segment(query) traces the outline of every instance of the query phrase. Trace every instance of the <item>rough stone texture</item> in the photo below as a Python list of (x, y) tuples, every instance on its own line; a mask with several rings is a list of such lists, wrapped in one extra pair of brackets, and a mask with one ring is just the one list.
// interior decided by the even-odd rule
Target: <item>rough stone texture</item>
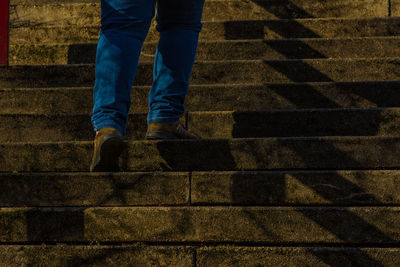
[[(4, 126), (0, 130), (0, 142), (27, 142), (50, 141), (67, 141), (90, 140), (94, 139), (94, 132), (91, 120), (90, 114), (77, 114), (55, 115), (51, 114), (31, 115), (16, 115), (0, 115), (0, 124)], [(127, 133), (126, 138), (131, 139), (144, 139), (147, 128), (147, 114), (130, 113), (127, 124)]]
[[(167, 141), (135, 141), (129, 142), (127, 148), (120, 159), (121, 170), (128, 171), (157, 171), (164, 170), (187, 171), (232, 170), (301, 169), (353, 169), (398, 168), (400, 164), (398, 160), (398, 152), (400, 148), (400, 137), (299, 137), (297, 138), (274, 138), (193, 140)], [(92, 153), (92, 142), (60, 142), (58, 143), (6, 143), (0, 144), (0, 171), (6, 172), (21, 171), (25, 172), (70, 171), (88, 171)]]
[(189, 198), (189, 173), (98, 173), (94, 174), (82, 173), (22, 173), (16, 174), (0, 173), (0, 206), (98, 206), (133, 205), (183, 205), (188, 204)]
[(393, 0), (389, 1), (391, 2), (391, 16), (400, 16), (400, 1), (398, 0)]
[[(185, 126), (185, 117), (188, 118), (187, 129), (203, 138), (237, 138), (270, 137), (313, 136), (400, 136), (400, 108), (390, 108), (388, 109), (331, 109), (258, 111), (254, 112), (244, 111), (189, 112), (183, 115), (181, 121)], [(0, 122), (3, 126), (0, 130), (0, 142), (32, 142), (65, 141), (85, 141), (94, 139), (94, 135), (90, 114), (44, 115), (0, 115)], [(147, 128), (146, 114), (130, 114), (127, 124), (127, 130), (126, 139), (130, 140), (139, 139), (144, 139)]]
[[(11, 115), (0, 115), (0, 124), (4, 126), (0, 130), (0, 142), (37, 142), (44, 141), (44, 142), (93, 140), (95, 133), (92, 126), (90, 114), (41, 114), (25, 115), (13, 114)], [(147, 129), (147, 114), (143, 113), (135, 113), (129, 115), (127, 123), (127, 131), (125, 137), (130, 140), (140, 139), (144, 139)], [(180, 120), (183, 125), (185, 125), (185, 115)]]
[[(277, 60), (209, 61), (198, 62), (194, 64), (191, 80), (191, 84), (204, 84), (217, 83), (221, 84), (268, 83), (311, 82), (331, 82), (336, 81), (340, 82), (373, 81), (396, 81), (400, 75), (400, 71), (398, 67), (400, 63), (400, 58), (376, 58), (372, 59), (315, 59), (293, 60)], [(43, 66), (22, 66), (0, 67), (0, 88), (42, 87), (83, 86), (92, 86), (94, 82), (94, 64), (81, 65)], [(143, 63), (139, 65), (134, 85), (150, 85), (152, 81), (152, 63)]]
[[(344, 38), (388, 36), (393, 36), (398, 30), (400, 23), (400, 17), (386, 17), (388, 18), (344, 19), (335, 19), (335, 18), (323, 19), (271, 20), (241, 21), (204, 22), (201, 34), (199, 35), (200, 40), (227, 40), (250, 39), (276, 39), (299, 38)], [(76, 26), (67, 28), (54, 26), (28, 26), (24, 27), (10, 28), (10, 45), (33, 44), (53, 44), (96, 43), (98, 39), (99, 28), (95, 26), (82, 27)], [(146, 37), (146, 42), (158, 41), (158, 33), (153, 26)]]
[[(400, 107), (400, 92), (399, 88), (400, 82), (387, 82), (321, 83), (297, 83), (240, 85), (192, 85), (185, 101), (185, 108), (189, 111), (218, 111), (245, 110), (249, 111), (287, 109), (334, 108), (364, 108), (387, 107)], [(0, 89), (0, 114), (38, 114), (83, 113), (90, 114), (92, 107), (92, 88), (79, 87), (81, 88), (45, 88), (23, 89)], [(148, 111), (148, 93), (151, 86), (134, 86), (132, 92), (132, 103), (130, 112), (139, 112), (144, 113)]]
[[(299, 0), (283, 2), (279, 0), (239, 0), (221, 1), (206, 1), (204, 7), (202, 21), (233, 20), (266, 19), (314, 18), (325, 17), (383, 17), (388, 15), (388, 2), (384, 0), (365, 0), (361, 3), (350, 0), (334, 1), (315, 1)], [(39, 1), (11, 1), (10, 6), (10, 23), (12, 27), (31, 25), (57, 25), (61, 26), (78, 25), (98, 25), (100, 18), (100, 1)]]
[(189, 247), (168, 247), (156, 246), (152, 247), (140, 246), (69, 246), (65, 245), (49, 246), (0, 246), (0, 261), (3, 265), (10, 266), (91, 266), (183, 266), (191, 266), (193, 259), (194, 250)]
[[(363, 266), (395, 266), (399, 260), (399, 248), (361, 248), (343, 247), (339, 248), (325, 247), (300, 247), (296, 248), (290, 247), (231, 247), (227, 246), (221, 247), (202, 247), (196, 249), (196, 266), (275, 266), (285, 264), (285, 266), (352, 266), (356, 264)], [(83, 265), (120, 266), (192, 266), (192, 259), (195, 249), (190, 247), (165, 247), (159, 246), (155, 247), (137, 246), (68, 246), (64, 245), (50, 246), (15, 246), (0, 246), (0, 261), (8, 266), (28, 266), (32, 265), (63, 266)]]
[(0, 241), (5, 242), (49, 241), (62, 242), (73, 241), (96, 242), (232, 242), (275, 243), (330, 243), (377, 244), (386, 245), (398, 243), (400, 239), (400, 227), (397, 222), (400, 218), (399, 207), (245, 207), (103, 207), (91, 208), (0, 208)]
[(400, 197), (398, 193), (400, 190), (399, 171), (288, 171), (264, 172), (260, 171), (250, 172), (192, 172), (191, 200), (193, 204), (203, 204), (214, 205), (223, 204), (246, 205), (353, 205), (361, 204), (372, 205), (400, 205)]
[[(370, 38), (309, 39), (293, 40), (235, 40), (211, 42), (200, 42), (196, 56), (197, 61), (208, 60), (239, 60), (262, 59), (270, 60), (285, 59), (326, 58), (368, 58), (372, 54), (376, 57), (400, 57), (399, 37), (372, 37)], [(72, 45), (31, 45), (12, 45), (10, 48), (10, 65), (39, 65), (62, 64), (82, 64), (95, 62), (96, 48), (96, 44)], [(153, 62), (156, 47), (156, 43), (146, 43), (143, 48), (139, 62)]]
[(300, 110), (262, 111), (252, 112), (246, 111), (220, 112), (188, 112), (188, 129), (198, 135), (204, 138), (240, 138), (263, 137), (318, 136), (396, 136), (400, 135), (400, 109), (330, 109)]
[[(121, 157), (119, 173), (88, 173), (93, 146), (91, 141), (35, 143), (42, 140), (87, 140), (93, 138), (89, 118), (94, 71), (93, 64), (99, 29), (99, 0), (11, 0), (11, 52), (13, 64), (84, 64), (80, 65), (37, 67), (12, 67), (0, 69), (0, 124), (0, 243), (0, 262), (8, 266), (44, 265), (69, 266), (87, 265), (190, 266), (324, 266), (396, 266), (400, 260), (398, 246), (400, 239), (399, 157), (400, 143), (398, 123), (399, 76), (400, 55), (398, 33), (400, 22), (398, 0), (331, 0), (206, 0), (200, 47), (186, 104), (189, 111), (230, 111), (187, 113), (189, 128), (208, 138), (231, 138), (193, 141), (130, 141)], [(133, 112), (147, 112), (147, 96), (152, 77), (152, 59), (158, 35), (153, 21), (142, 55), (133, 93)], [(132, 139), (144, 135), (145, 114), (131, 114), (127, 138)], [(360, 137), (299, 137), (317, 135), (364, 135)], [(69, 242), (67, 246), (28, 246), (46, 243)], [(387, 107), (391, 109), (345, 110), (345, 106), (358, 108)], [(236, 137), (297, 136), (285, 138), (240, 138)], [(325, 110), (295, 110), (320, 107)]]
[(292, 247), (255, 247), (251, 248), (247, 247), (206, 247), (197, 250), (197, 267), (208, 267), (217, 266), (221, 267), (242, 266), (269, 266), (273, 267), (278, 266), (348, 266), (396, 266), (400, 260), (400, 250), (396, 248), (364, 248), (342, 247), (338, 248), (328, 247), (300, 247), (296, 248)]

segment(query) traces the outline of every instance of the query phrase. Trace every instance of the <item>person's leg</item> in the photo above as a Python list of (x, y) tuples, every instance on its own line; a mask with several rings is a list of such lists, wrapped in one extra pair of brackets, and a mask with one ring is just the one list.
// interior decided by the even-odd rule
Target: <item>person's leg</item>
[(152, 19), (154, 15), (155, 0), (101, 0), (101, 25), (100, 36), (97, 49), (96, 64), (96, 79), (94, 89), (94, 104), (92, 118), (92, 123), (96, 132), (96, 136), (94, 142), (94, 150), (92, 160), (90, 167), (90, 171), (118, 171), (118, 158), (124, 148), (123, 137), (125, 134), (129, 108), (131, 103), (131, 91), (134, 78), (136, 72), (141, 49)]
[(94, 100), (94, 105), (92, 115), (92, 123), (95, 131), (107, 127), (111, 127), (120, 131), (123, 137), (125, 135), (127, 118), (131, 102), (131, 89), (136, 72), (139, 58), (143, 42), (147, 34), (152, 19), (154, 15), (155, 3), (156, 0), (101, 0), (101, 26), (96, 58), (96, 77), (93, 96)]
[(154, 80), (152, 86), (149, 96), (149, 105), (148, 124), (164, 122), (174, 122), (178, 120), (184, 112), (184, 103), (195, 58), (198, 42), (198, 37), (202, 27), (201, 20), (204, 0), (158, 0), (157, 17), (157, 29), (160, 33), (160, 37), (158, 46), (155, 57), (153, 75)]

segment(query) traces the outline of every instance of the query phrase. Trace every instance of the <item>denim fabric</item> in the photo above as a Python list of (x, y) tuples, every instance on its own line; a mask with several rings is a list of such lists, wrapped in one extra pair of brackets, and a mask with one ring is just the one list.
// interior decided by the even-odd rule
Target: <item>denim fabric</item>
[(151, 21), (154, 16), (157, 1), (157, 30), (161, 33), (155, 56), (153, 72), (153, 81), (149, 96), (149, 104), (148, 123), (157, 122), (170, 122), (178, 120), (184, 112), (184, 102), (187, 92), (198, 43), (198, 35), (202, 28), (201, 19), (204, 0), (101, 0), (101, 22), (99, 42), (97, 47), (95, 81), (93, 98), (94, 104), (92, 115), (92, 122), (95, 131), (105, 127), (112, 127), (118, 129), (124, 136), (126, 131), (126, 124), (131, 103), (131, 91), (138, 64), (141, 49), (149, 29)]

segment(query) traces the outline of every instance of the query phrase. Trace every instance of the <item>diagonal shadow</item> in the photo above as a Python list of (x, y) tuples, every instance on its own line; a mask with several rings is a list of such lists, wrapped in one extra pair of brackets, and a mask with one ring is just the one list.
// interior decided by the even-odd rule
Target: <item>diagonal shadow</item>
[[(349, 210), (345, 209), (341, 216), (328, 216), (330, 217), (319, 216), (311, 210), (302, 208), (297, 208), (304, 216), (317, 223), (342, 240), (350, 242), (354, 239), (360, 241), (364, 241), (368, 242), (369, 238), (383, 242), (395, 243), (393, 239), (377, 228)], [(361, 196), (360, 200), (380, 204), (377, 199), (362, 188), (337, 174), (319, 182), (323, 184), (325, 183), (338, 188), (346, 188), (347, 192), (333, 192), (323, 187), (314, 187), (315, 181), (300, 176), (296, 177), (299, 181), (313, 190), (319, 195), (335, 203), (343, 203), (340, 196), (344, 197), (351, 193)], [(265, 63), (284, 75), (294, 82), (309, 82), (313, 81), (326, 82), (335, 82), (331, 78), (314, 68), (303, 62), (296, 61), (297, 66), (294, 68), (289, 68), (280, 61), (265, 61)], [(296, 32), (298, 36), (313, 38), (322, 38), (319, 35), (295, 21), (291, 20), (290, 28), (284, 27), (280, 27), (279, 21), (259, 23), (252, 32), (254, 38), (264, 39), (264, 26), (268, 28), (283, 38), (293, 38), (293, 32)], [(233, 175), (232, 180), (231, 194), (233, 203), (248, 203), (255, 200), (259, 196), (272, 190), (267, 186), (264, 190), (260, 189), (260, 183), (255, 186), (244, 186), (244, 182), (239, 178), (243, 177)], [(329, 151), (335, 151), (330, 156), (344, 160), (354, 166), (362, 167), (362, 164), (350, 156), (326, 142), (324, 145), (329, 147)], [(227, 22), (225, 25), (227, 39), (239, 39), (243, 37), (239, 34), (235, 35), (239, 28), (248, 26), (244, 22), (241, 27), (238, 22)], [(307, 94), (311, 97), (315, 97), (328, 104), (329, 107), (340, 107), (339, 105), (317, 91), (310, 85), (306, 86)], [(334, 266), (338, 262), (328, 254), (309, 249), (309, 251), (327, 264)], [(287, 18), (285, 14), (277, 12), (265, 1), (257, 0), (251, 0), (271, 13), (282, 19)], [(306, 154), (294, 145), (289, 144), (289, 148), (309, 166), (313, 165), (312, 159), (305, 157)], [(312, 18), (313, 16), (288, 0), (284, 0), (284, 6), (294, 7), (301, 17), (306, 18)], [(363, 264), (367, 263), (373, 266), (384, 266), (359, 249), (356, 250), (363, 256)], [(271, 46), (273, 49), (290, 58), (294, 58), (288, 51), (279, 46)], [(301, 46), (306, 51), (313, 52), (321, 58), (327, 58), (317, 51), (303, 43)], [(278, 192), (281, 194), (285, 192), (285, 185), (284, 176), (280, 180)], [(352, 225), (358, 227), (344, 227), (343, 220), (352, 223)], [(291, 101), (296, 103), (296, 98), (292, 97)], [(261, 156), (257, 160), (264, 161)], [(233, 136), (237, 130), (233, 129)], [(247, 179), (245, 183), (252, 183)], [(279, 95), (279, 90), (275, 92)], [(278, 202), (283, 200), (283, 196)], [(363, 235), (369, 233), (367, 237)], [(301, 76), (297, 70), (300, 70)]]
[[(332, 212), (326, 211), (316, 212), (315, 208), (299, 207), (293, 209), (303, 214), (307, 218), (316, 223), (343, 241), (346, 242), (359, 244), (371, 242), (375, 243), (378, 242), (394, 244), (398, 242), (372, 224), (366, 221), (361, 217), (345, 207), (333, 208)], [(281, 175), (272, 181), (265, 179), (243, 179), (242, 173), (234, 173), (231, 178), (231, 200), (233, 205), (287, 205), (285, 200), (286, 186), (285, 176)], [(292, 176), (306, 186), (333, 204), (345, 205), (351, 203), (376, 204), (380, 204), (379, 200), (359, 186), (345, 179), (338, 173), (323, 178), (319, 177), (313, 180), (306, 176), (292, 174)], [(336, 158), (341, 158), (341, 162), (347, 162), (356, 167), (362, 168), (362, 164), (345, 153), (326, 142), (323, 146), (327, 146), (329, 151), (335, 151), (330, 154), (334, 162)], [(283, 143), (285, 145), (304, 161), (306, 166), (311, 166), (315, 164), (313, 159), (307, 157), (307, 154), (294, 145)], [(316, 250), (309, 249), (310, 252), (329, 265), (335, 266), (335, 261), (328, 253)], [(357, 252), (363, 257), (356, 259), (374, 266), (384, 266), (372, 258), (365, 252), (360, 249), (356, 248)], [(259, 161), (266, 160), (262, 155), (253, 154), (252, 156)], [(260, 229), (265, 229), (261, 222), (255, 221), (259, 226)], [(350, 195), (357, 195), (356, 198), (346, 199)], [(270, 230), (265, 231), (267, 236), (271, 236)], [(253, 217), (248, 216), (249, 220), (253, 220)]]
[[(255, 26), (254, 22), (246, 21), (235, 21), (225, 22), (225, 35), (226, 39), (246, 39), (250, 38), (259, 39), (264, 39), (264, 27), (266, 27), (284, 38), (292, 38), (297, 35), (306, 38), (322, 38), (317, 34), (296, 21), (292, 20), (288, 23), (283, 24), (278, 20), (271, 20), (269, 21), (259, 21)], [(271, 60), (263, 62), (286, 76), (294, 82), (307, 82), (312, 81), (329, 82), (333, 82), (333, 80), (318, 70), (301, 61), (293, 61), (293, 65), (288, 68), (288, 64), (282, 61), (276, 61)], [(338, 104), (314, 89), (312, 85), (304, 84), (302, 90), (306, 90), (309, 97), (314, 99), (318, 99), (322, 102), (326, 103), (331, 107), (341, 107)], [(323, 54), (303, 42), (297, 39), (297, 44), (302, 50), (314, 55), (319, 58), (327, 58)], [(293, 54), (280, 44), (278, 43), (269, 42), (270, 47), (288, 58), (294, 58)], [(264, 8), (270, 12), (275, 12), (265, 1), (256, 1)], [(296, 104), (296, 98), (289, 94), (283, 95), (282, 96), (288, 98), (292, 102)], [(306, 17), (313, 17), (305, 11), (301, 13)], [(274, 92), (280, 95), (282, 90), (275, 90)], [(277, 18), (282, 17), (282, 14), (277, 14)], [(298, 74), (300, 70), (301, 75)], [(301, 10), (298, 6), (297, 9)]]
[[(395, 127), (396, 117), (385, 115), (385, 111), (381, 109), (368, 110), (366, 113), (359, 109), (349, 109), (345, 110), (326, 111), (314, 110), (294, 112), (290, 110), (281, 110), (277, 112), (246, 112), (236, 111), (232, 113), (233, 124), (232, 129), (232, 138), (280, 137), (321, 136), (370, 136), (383, 135), (388, 136), (397, 135), (398, 132)], [(207, 133), (208, 128), (203, 126), (205, 135), (212, 135), (212, 133)], [(390, 126), (385, 126), (388, 119), (393, 120)]]

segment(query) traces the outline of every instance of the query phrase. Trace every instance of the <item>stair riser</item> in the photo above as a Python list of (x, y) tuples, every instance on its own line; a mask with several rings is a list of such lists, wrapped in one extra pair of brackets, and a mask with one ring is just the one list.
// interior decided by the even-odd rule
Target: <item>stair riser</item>
[(222, 266), (226, 267), (235, 266), (246, 266), (251, 263), (254, 266), (266, 266), (271, 267), (283, 265), (286, 266), (297, 266), (300, 264), (306, 266), (351, 266), (355, 265), (366, 266), (371, 266), (376, 265), (391, 266), (394, 262), (398, 262), (400, 258), (398, 253), (400, 252), (397, 248), (364, 248), (328, 247), (324, 248), (318, 247), (308, 247), (304, 248), (297, 246), (294, 248), (276, 247), (251, 247), (220, 248), (208, 247), (197, 251), (197, 261), (196, 266), (208, 267), (209, 266)]
[[(320, 2), (316, 1), (312, 2), (303, 0), (291, 1), (284, 2), (277, 0), (268, 1), (264, 0), (248, 1), (239, 0), (235, 1), (206, 1), (204, 7), (202, 21), (219, 20), (237, 20), (258, 19), (275, 19), (339, 17), (357, 18), (372, 17), (383, 17), (388, 16), (388, 2), (383, 0), (368, 0), (360, 3), (349, 0), (341, 1)], [(10, 27), (16, 27), (23, 25), (40, 25), (44, 24), (49, 25), (65, 26), (78, 25), (82, 26), (93, 25), (97, 26), (100, 22), (100, 1), (84, 1), (73, 3), (69, 2), (49, 3), (44, 3), (41, 1), (32, 1), (29, 3), (12, 1), (10, 8)]]
[(391, 16), (400, 16), (400, 1), (398, 0), (392, 0), (391, 3)]
[[(400, 136), (400, 109), (378, 109), (374, 110), (340, 110), (288, 111), (256, 112), (212, 112), (188, 113), (181, 121), (185, 124), (184, 119), (187, 115), (187, 129), (203, 138), (238, 138), (271, 137), (314, 136)], [(80, 141), (92, 140), (94, 136), (90, 115), (0, 115), (0, 122), (3, 126), (0, 130), (0, 142), (37, 142), (60, 141)], [(137, 139), (144, 139), (147, 128), (146, 114), (133, 114), (128, 118), (126, 138), (130, 140)]]
[(157, 246), (100, 246), (98, 242), (94, 241), (92, 245), (83, 246), (79, 245), (67, 246), (69, 245), (43, 246), (11, 246), (2, 245), (0, 248), (0, 261), (6, 266), (23, 266), (27, 265), (38, 266), (78, 266), (87, 263), (93, 264), (99, 266), (119, 266), (124, 267), (133, 266), (145, 266), (151, 263), (155, 266), (191, 266), (193, 261), (194, 253), (194, 248), (189, 247)]
[[(12, 142), (25, 141), (29, 142), (48, 141), (59, 141), (66, 140), (70, 141), (91, 140), (94, 138), (94, 132), (91, 120), (90, 115), (80, 115), (72, 116), (68, 115), (64, 116), (30, 116), (18, 115), (14, 116), (0, 115), (0, 124), (5, 126), (0, 129), (0, 135), (4, 134), (4, 136), (0, 138), (1, 142)], [(143, 139), (147, 129), (147, 118), (146, 114), (139, 114), (137, 115), (132, 115), (128, 122), (127, 132), (128, 132), (127, 138), (132, 139)]]
[[(277, 39), (300, 38), (346, 38), (384, 36), (392, 36), (398, 33), (398, 29), (400, 24), (400, 18), (391, 18), (353, 19), (314, 19), (294, 20), (246, 21), (204, 22), (199, 40), (226, 40), (249, 39)], [(10, 28), (10, 44), (14, 45), (29, 44), (54, 44), (94, 43), (98, 42), (99, 27), (95, 26), (83, 27), (53, 27), (32, 26), (26, 27)], [(147, 35), (146, 42), (158, 41), (158, 33), (153, 26)]]
[(307, 171), (295, 172), (281, 171), (279, 172), (194, 172), (191, 176), (191, 203), (201, 205), (324, 205), (398, 205), (400, 198), (397, 193), (400, 189), (398, 171)]
[(221, 112), (189, 113), (187, 125), (189, 130), (205, 138), (241, 138), (266, 137), (318, 136), (400, 136), (400, 110), (345, 110), (334, 110), (330, 111), (316, 110), (314, 111), (287, 111), (265, 112)]
[[(173, 171), (244, 170), (293, 169), (352, 169), (399, 168), (398, 153), (400, 146), (400, 139), (396, 137), (391, 138), (363, 137), (337, 137), (327, 138), (318, 137), (314, 138), (251, 139), (224, 139), (193, 141), (170, 141), (166, 142), (144, 141), (130, 142), (120, 159), (121, 171)], [(51, 143), (6, 143), (0, 145), (2, 159), (0, 163), (0, 171), (6, 172), (21, 171), (25, 172), (72, 171), (88, 171), (93, 151), (92, 141), (85, 142)]]
[[(399, 107), (400, 91), (399, 92), (400, 82), (386, 82), (364, 83), (335, 83), (256, 85), (192, 86), (185, 101), (186, 110), (193, 111), (269, 110), (284, 109), (337, 108), (363, 108), (386, 107)], [(93, 107), (91, 88), (59, 88), (57, 89), (36, 89), (0, 90), (0, 114), (44, 114), (67, 113), (90, 114)], [(149, 87), (140, 87), (134, 86), (132, 92), (132, 103), (130, 112), (148, 113), (148, 95)]]
[(0, 206), (82, 206), (104, 206), (137, 205), (188, 205), (190, 188), (189, 181), (189, 173), (143, 173), (109, 174), (104, 175), (99, 174), (91, 175), (86, 173), (76, 174), (27, 174), (0, 174), (1, 179), (0, 182), (1, 186)]
[[(396, 81), (400, 75), (399, 67), (400, 61), (398, 57), (388, 59), (374, 59), (314, 60), (268, 61), (237, 61), (201, 62), (195, 63), (190, 82), (194, 84), (209, 84), (216, 83), (220, 84), (239, 83), (277, 83), (300, 82), (329, 82), (336, 81), (340, 82), (353, 81)], [(94, 65), (66, 65), (62, 66), (47, 66), (39, 67), (33, 66), (4, 68), (0, 68), (0, 88), (15, 87), (49, 87), (72, 86), (92, 86), (94, 82)], [(148, 85), (152, 83), (152, 63), (144, 63), (139, 65), (134, 84), (139, 85)]]
[(0, 247), (0, 261), (7, 266), (20, 266), (25, 264), (53, 266), (70, 266), (68, 263), (93, 262), (95, 258), (96, 265), (107, 266), (130, 266), (135, 265), (146, 266), (150, 262), (157, 266), (192, 266), (195, 262), (196, 266), (203, 267), (218, 266), (222, 267), (243, 266), (249, 265), (274, 267), (279, 265), (294, 266), (299, 263), (309, 266), (319, 266), (339, 264), (343, 266), (351, 266), (356, 264), (362, 266), (371, 266), (377, 263), (387, 266), (391, 266), (393, 262), (400, 262), (400, 248), (370, 248), (336, 247), (249, 247), (237, 246), (233, 247), (209, 246), (192, 247), (188, 246), (146, 246), (106, 246), (97, 244), (88, 246), (49, 245), (45, 246), (28, 246), (8, 245)]
[(142, 206), (155, 205), (292, 205), (400, 205), (400, 199), (399, 193), (400, 188), (398, 171), (299, 171), (261, 172), (214, 172), (172, 173), (126, 173), (104, 174), (70, 173), (40, 173), (0, 174), (0, 206), (6, 207), (47, 206), (115, 206), (138, 205)]
[[(196, 57), (197, 61), (208, 60), (252, 60), (263, 59), (267, 60), (286, 59), (329, 58), (359, 58), (380, 57), (400, 57), (399, 38), (383, 38), (357, 39), (326, 39), (282, 40), (214, 42), (204, 42), (199, 44), (198, 51)], [(62, 64), (82, 64), (95, 62), (96, 48), (96, 44), (88, 45), (13, 45), (10, 49), (10, 65), (39, 65)], [(140, 62), (153, 62), (156, 48), (156, 43), (148, 43), (143, 46)]]
[(0, 239), (5, 242), (38, 242), (52, 241), (61, 242), (65, 241), (130, 242), (144, 241), (155, 242), (236, 242), (293, 243), (324, 243), (328, 242), (341, 244), (350, 243), (366, 244), (370, 243), (393, 244), (400, 240), (400, 231), (396, 222), (400, 219), (399, 207), (318, 208), (294, 207), (261, 207), (257, 208), (243, 207), (181, 207), (177, 208), (159, 207), (125, 207), (104, 208), (95, 207), (86, 209), (78, 208), (4, 208), (0, 209), (1, 226)]

